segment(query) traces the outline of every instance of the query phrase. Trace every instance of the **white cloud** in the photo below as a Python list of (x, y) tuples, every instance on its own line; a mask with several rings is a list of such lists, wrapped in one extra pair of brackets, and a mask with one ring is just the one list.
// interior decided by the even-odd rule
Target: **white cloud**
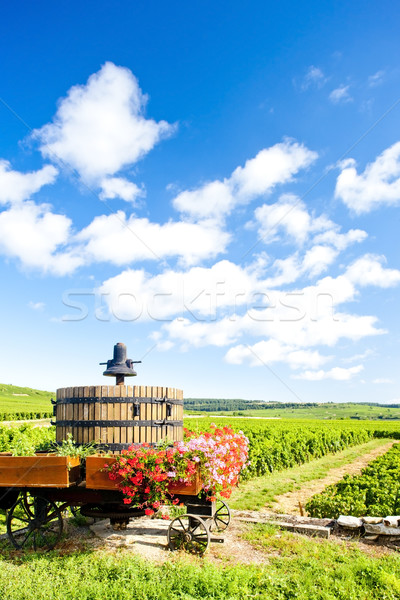
[(164, 121), (157, 122), (151, 119), (146, 119), (143, 114), (147, 98), (142, 92), (135, 77), (129, 69), (116, 66), (108, 61), (98, 72), (90, 76), (86, 85), (77, 85), (72, 87), (65, 98), (61, 100), (56, 114), (52, 122), (33, 132), (33, 136), (38, 138), (41, 143), (40, 149), (43, 155), (53, 161), (64, 163), (76, 170), (85, 182), (91, 184), (96, 183), (105, 177), (116, 173), (126, 166), (136, 162), (152, 149), (161, 138), (169, 135), (174, 131), (174, 127)]
[(178, 211), (189, 214), (195, 218), (205, 218), (211, 216), (216, 217), (220, 217), (231, 212), (235, 204), (235, 199), (232, 194), (229, 183), (226, 179), (224, 182), (218, 181), (210, 182), (197, 189), (183, 191), (176, 196), (173, 201), (173, 205)]
[(392, 287), (400, 283), (400, 270), (385, 268), (381, 264), (385, 262), (385, 257), (367, 254), (352, 263), (346, 270), (346, 277), (356, 285), (363, 286), (371, 285), (383, 288)]
[(345, 250), (348, 246), (354, 243), (359, 243), (365, 240), (369, 236), (365, 231), (358, 229), (352, 229), (345, 233), (339, 233), (336, 229), (331, 229), (317, 235), (313, 238), (313, 243), (319, 243), (330, 244), (338, 250), (341, 251)]
[(315, 245), (307, 251), (304, 257), (302, 265), (302, 271), (308, 273), (312, 277), (317, 276), (324, 272), (334, 261), (338, 254), (337, 250), (327, 246), (319, 245)]
[(321, 356), (318, 351), (300, 350), (294, 346), (285, 345), (274, 339), (260, 341), (252, 346), (240, 345), (231, 348), (225, 355), (225, 359), (228, 363), (235, 364), (242, 364), (245, 362), (249, 362), (251, 366), (257, 366), (268, 365), (277, 362), (283, 362), (288, 363), (291, 368), (295, 369), (303, 367), (317, 368), (329, 360), (329, 357)]
[(301, 88), (304, 91), (311, 87), (311, 86), (315, 87), (320, 88), (326, 83), (327, 79), (324, 74), (322, 70), (318, 67), (311, 65), (308, 69), (302, 83)]
[(99, 290), (113, 314), (127, 320), (137, 318), (139, 303), (140, 305), (140, 320), (170, 320), (177, 315), (187, 315), (202, 322), (215, 319), (219, 310), (249, 304), (253, 299), (253, 295), (262, 285), (255, 274), (225, 259), (209, 267), (193, 267), (186, 271), (178, 271), (168, 270), (161, 274), (153, 276), (142, 270), (127, 270), (105, 281)]
[(27, 173), (22, 173), (18, 171), (12, 170), (9, 162), (5, 160), (0, 160), (0, 204), (15, 203), (19, 203), (30, 198), (35, 193), (39, 191), (44, 185), (51, 184), (55, 181), (58, 173), (57, 169), (51, 165), (46, 165), (40, 170)]
[(376, 87), (382, 84), (384, 79), (385, 74), (385, 70), (379, 70), (374, 74), (368, 77), (368, 85), (371, 87)]
[(145, 196), (144, 190), (138, 187), (135, 183), (131, 182), (124, 178), (120, 177), (109, 177), (103, 179), (100, 183), (102, 190), (98, 197), (102, 200), (119, 198), (127, 202), (134, 204), (138, 198)]
[(109, 262), (118, 265), (127, 265), (139, 260), (156, 260), (173, 256), (179, 258), (182, 263), (189, 265), (205, 259), (212, 258), (225, 251), (231, 235), (223, 231), (215, 221), (203, 221), (199, 223), (177, 222), (170, 221), (164, 224), (154, 223), (145, 218), (137, 218), (134, 214), (128, 217), (122, 210), (112, 215), (96, 217), (91, 224), (81, 231), (76, 238), (80, 243), (85, 243), (85, 254), (90, 261)]
[(317, 154), (309, 150), (304, 146), (292, 141), (286, 141), (262, 150), (254, 158), (246, 161), (244, 167), (237, 167), (230, 177), (221, 181), (216, 180), (205, 184), (193, 190), (187, 190), (180, 193), (173, 200), (174, 207), (179, 211), (195, 218), (215, 217), (220, 218), (230, 213), (236, 206), (247, 203), (258, 196), (265, 195), (271, 192), (277, 185), (289, 182), (299, 170), (307, 167), (316, 160)]
[[(254, 293), (240, 302), (240, 294), (231, 296), (236, 301), (228, 316), (219, 316), (211, 319), (197, 319), (195, 323), (190, 320), (191, 315), (186, 310), (186, 317), (177, 319), (163, 326), (164, 333), (173, 339), (189, 345), (205, 346), (218, 340), (218, 345), (227, 345), (245, 335), (266, 339), (274, 339), (285, 345), (303, 349), (321, 345), (331, 347), (335, 346), (340, 339), (358, 340), (368, 336), (379, 335), (386, 332), (376, 327), (376, 317), (354, 315), (337, 311), (339, 304), (353, 300), (356, 294), (353, 284), (344, 276), (340, 276), (335, 279), (326, 277), (313, 286), (287, 292), (265, 288), (262, 281), (256, 281), (257, 288), (253, 287)], [(246, 312), (242, 315), (236, 314), (236, 307), (245, 306)]]
[(255, 210), (255, 218), (259, 225), (259, 236), (267, 243), (277, 240), (280, 231), (291, 238), (298, 244), (303, 244), (308, 238), (311, 233), (334, 229), (338, 228), (335, 224), (324, 216), (316, 217), (307, 211), (304, 202), (297, 197), (291, 194), (285, 194), (280, 197), (279, 201), (272, 204), (264, 204)]
[(40, 311), (44, 309), (45, 305), (45, 303), (41, 302), (36, 302), (30, 301), (27, 306), (33, 310), (37, 310)]
[(391, 384), (395, 382), (391, 379), (387, 378), (377, 378), (372, 381), (373, 384)]
[(348, 381), (354, 377), (364, 369), (363, 365), (359, 365), (349, 368), (335, 367), (327, 371), (322, 370), (314, 371), (305, 371), (304, 373), (297, 375), (291, 376), (296, 379), (301, 379), (311, 381), (319, 381), (323, 380), (330, 379), (341, 381)]
[(311, 165), (318, 157), (317, 153), (309, 150), (301, 144), (291, 141), (286, 141), (262, 150), (258, 153), (255, 158), (247, 160), (243, 168), (238, 166), (231, 176), (231, 183), (234, 187), (235, 193), (239, 198), (247, 201), (264, 194), (271, 192), (276, 185), (288, 182), (298, 171)]
[(56, 275), (64, 275), (72, 272), (83, 263), (82, 258), (70, 251), (64, 249), (64, 245), (70, 240), (71, 220), (64, 215), (52, 213), (50, 207), (46, 205), (37, 205), (32, 202), (28, 201), (0, 213), (0, 253), (6, 256), (19, 259), (24, 267), (38, 269), (42, 271)]
[(340, 199), (357, 214), (368, 212), (381, 205), (390, 205), (397, 206), (400, 202), (400, 142), (397, 142), (378, 156), (374, 162), (367, 165), (363, 173), (359, 175), (356, 170), (354, 160), (347, 160), (342, 166), (342, 171), (337, 178), (335, 196)]
[(273, 262), (272, 267), (275, 271), (274, 277), (267, 278), (265, 282), (268, 287), (273, 288), (294, 282), (302, 276), (306, 275), (311, 278), (319, 275), (325, 271), (334, 261), (338, 255), (338, 251), (328, 246), (324, 246), (316, 245), (307, 250), (303, 257), (301, 258), (298, 251), (284, 259), (277, 259)]
[(334, 104), (342, 103), (346, 103), (351, 101), (354, 99), (349, 95), (349, 90), (350, 86), (340, 85), (339, 87), (335, 89), (330, 93), (329, 98)]

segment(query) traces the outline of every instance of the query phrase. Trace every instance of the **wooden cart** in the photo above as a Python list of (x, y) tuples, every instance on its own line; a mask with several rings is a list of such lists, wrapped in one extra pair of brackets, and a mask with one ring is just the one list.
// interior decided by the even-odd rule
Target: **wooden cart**
[[(144, 516), (144, 510), (138, 507), (128, 507), (123, 502), (122, 492), (117, 488), (118, 482), (110, 480), (103, 465), (113, 463), (113, 457), (95, 456), (86, 458), (86, 474), (82, 477), (79, 458), (61, 457), (49, 454), (24, 457), (15, 457), (8, 454), (0, 454), (0, 507), (7, 510), (7, 532), (9, 540), (16, 548), (53, 549), (61, 537), (63, 529), (62, 513), (69, 507), (79, 507), (82, 515), (97, 518), (109, 518), (114, 527), (125, 528), (130, 519)], [(224, 541), (219, 537), (211, 537), (214, 533), (223, 531), (228, 527), (230, 520), (230, 509), (223, 501), (211, 502), (201, 493), (201, 482), (198, 476), (188, 485), (177, 482), (171, 484), (170, 490), (174, 495), (178, 495), (186, 507), (187, 513), (177, 517), (170, 524), (167, 535), (169, 548), (173, 550), (182, 549), (201, 554), (208, 548), (210, 541)]]

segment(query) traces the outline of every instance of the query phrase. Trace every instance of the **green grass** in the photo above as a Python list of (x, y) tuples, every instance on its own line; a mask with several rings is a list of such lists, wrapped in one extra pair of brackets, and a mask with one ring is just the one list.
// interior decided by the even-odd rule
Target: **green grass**
[(259, 550), (265, 551), (269, 556), (268, 576), (274, 583), (274, 590), (270, 598), (308, 600), (364, 600), (378, 598), (384, 600), (398, 599), (400, 595), (400, 556), (396, 554), (371, 557), (365, 554), (356, 542), (352, 543), (308, 537), (279, 530), (273, 525), (249, 525), (247, 533), (243, 537)]
[(16, 600), (36, 600), (41, 597), (50, 600), (240, 600), (250, 599), (283, 600), (295, 599), (302, 600), (398, 600), (400, 593), (400, 556), (368, 557), (356, 548), (324, 540), (318, 541), (260, 526), (251, 528), (247, 535), (249, 542), (267, 554), (267, 562), (261, 565), (249, 564), (227, 565), (213, 564), (207, 558), (177, 557), (172, 556), (164, 564), (159, 565), (137, 558), (125, 550), (110, 554), (104, 551), (76, 553), (64, 556), (54, 551), (46, 554), (22, 554), (0, 560), (0, 594), (2, 598)]
[[(0, 413), (13, 413), (22, 411), (43, 412), (45, 411), (52, 412), (52, 406), (50, 401), (51, 397), (55, 398), (55, 394), (51, 392), (37, 390), (26, 387), (19, 387), (11, 385), (0, 384)], [(16, 394), (23, 394), (22, 396)]]
[(276, 496), (298, 489), (305, 483), (317, 479), (321, 479), (328, 474), (330, 469), (339, 467), (349, 463), (379, 447), (383, 446), (388, 443), (389, 439), (382, 438), (372, 440), (364, 444), (348, 448), (341, 452), (327, 455), (323, 457), (295, 467), (255, 478), (249, 481), (242, 482), (229, 499), (229, 506), (234, 509), (243, 510), (259, 510), (264, 507), (272, 504)]

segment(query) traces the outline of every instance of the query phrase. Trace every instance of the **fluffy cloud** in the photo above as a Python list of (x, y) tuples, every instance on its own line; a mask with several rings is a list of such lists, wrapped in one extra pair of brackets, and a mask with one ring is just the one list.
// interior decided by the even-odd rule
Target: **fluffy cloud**
[(11, 169), (10, 163), (4, 160), (0, 160), (0, 204), (14, 203), (18, 203), (28, 199), (35, 193), (39, 191), (44, 185), (51, 184), (55, 181), (58, 173), (57, 169), (51, 165), (46, 165), (40, 170), (27, 173), (22, 173)]
[(275, 270), (275, 275), (267, 279), (265, 283), (269, 288), (274, 288), (294, 282), (302, 276), (306, 275), (311, 278), (319, 275), (325, 271), (329, 265), (333, 263), (338, 254), (337, 250), (328, 246), (316, 245), (307, 250), (303, 257), (300, 257), (299, 252), (296, 252), (292, 255), (284, 259), (276, 259), (272, 265), (272, 269)]
[(327, 79), (321, 69), (312, 65), (308, 69), (302, 83), (301, 88), (304, 91), (311, 87), (315, 87), (320, 88), (326, 83)]
[(397, 142), (382, 153), (374, 162), (367, 165), (363, 173), (358, 175), (354, 160), (347, 160), (342, 165), (342, 170), (337, 179), (335, 192), (335, 196), (340, 199), (357, 214), (368, 212), (382, 205), (398, 205), (400, 201), (400, 142)]
[(169, 257), (179, 257), (182, 263), (189, 265), (224, 252), (230, 238), (230, 234), (223, 232), (215, 221), (204, 221), (200, 223), (176, 222), (171, 221), (164, 224), (154, 223), (145, 218), (138, 218), (134, 215), (127, 217), (123, 211), (119, 211), (113, 215), (96, 217), (91, 224), (79, 233), (76, 239), (85, 245), (85, 253), (89, 260), (100, 262), (106, 261), (118, 265), (127, 265), (139, 260), (158, 260)]
[(157, 122), (151, 119), (146, 119), (143, 114), (147, 98), (142, 92), (135, 77), (129, 69), (116, 66), (108, 61), (98, 72), (90, 76), (86, 85), (76, 85), (69, 90), (67, 97), (61, 100), (56, 114), (52, 122), (33, 132), (33, 136), (38, 138), (41, 143), (40, 149), (43, 155), (53, 161), (64, 163), (76, 170), (87, 184), (95, 184), (106, 176), (113, 175), (125, 167), (136, 162), (152, 149), (157, 142), (174, 131), (174, 127), (164, 121)]
[(335, 104), (341, 103), (345, 103), (349, 102), (353, 100), (349, 93), (349, 90), (350, 86), (340, 85), (340, 86), (332, 91), (329, 96), (329, 99)]
[(179, 211), (190, 215), (191, 217), (196, 218), (220, 217), (226, 214), (229, 214), (235, 205), (235, 199), (230, 189), (229, 180), (222, 181), (216, 181), (210, 182), (199, 188), (194, 190), (181, 192), (173, 201), (174, 207)]
[(111, 313), (118, 318), (133, 320), (137, 318), (144, 320), (170, 320), (177, 315), (189, 315), (194, 319), (203, 322), (215, 319), (218, 311), (251, 303), (256, 292), (262, 288), (262, 284), (251, 270), (247, 270), (225, 259), (209, 267), (193, 267), (186, 271), (177, 271), (169, 270), (154, 277), (142, 270), (127, 270), (116, 276), (105, 281), (98, 292), (103, 295)]
[[(373, 316), (365, 315), (361, 316), (337, 311), (338, 306), (355, 298), (357, 291), (352, 283), (343, 275), (336, 278), (326, 277), (315, 285), (289, 292), (273, 291), (263, 288), (263, 282), (259, 280), (255, 282), (259, 291), (240, 302), (240, 294), (228, 296), (223, 311), (204, 318), (186, 309), (179, 317), (164, 324), (162, 330), (167, 339), (183, 347), (228, 346), (238, 342), (242, 337), (259, 338), (254, 347), (259, 351), (259, 357), (268, 362), (268, 356), (274, 356), (272, 341), (285, 350), (276, 354), (277, 359), (288, 363), (293, 368), (302, 365), (314, 369), (320, 366), (328, 357), (321, 357), (314, 348), (320, 346), (333, 347), (341, 340), (356, 340), (385, 333), (383, 329), (376, 327), (377, 319)], [(247, 362), (251, 357), (251, 364), (255, 363), (254, 353), (249, 346), (240, 344), (228, 350), (226, 357), (229, 362)]]
[(286, 141), (262, 150), (254, 158), (247, 161), (243, 167), (237, 167), (230, 177), (221, 181), (210, 182), (196, 189), (183, 191), (174, 198), (173, 205), (177, 210), (194, 218), (221, 217), (228, 214), (238, 205), (247, 203), (258, 196), (269, 194), (277, 185), (289, 182), (299, 170), (307, 167), (316, 160), (317, 154), (309, 150), (303, 145), (290, 141)]
[(385, 262), (385, 257), (367, 254), (353, 262), (346, 270), (346, 277), (356, 285), (364, 286), (371, 285), (383, 288), (393, 287), (400, 282), (400, 270), (385, 268), (381, 264)]
[(64, 246), (70, 238), (71, 220), (64, 215), (52, 213), (47, 205), (37, 205), (30, 201), (14, 206), (6, 211), (0, 212), (0, 253), (6, 256), (19, 259), (24, 267), (32, 268), (56, 275), (64, 275), (72, 272), (83, 263), (82, 258), (70, 251), (64, 250)]
[(249, 362), (251, 366), (257, 366), (268, 365), (277, 362), (283, 362), (288, 363), (290, 367), (295, 369), (301, 367), (317, 368), (326, 362), (329, 358), (320, 355), (318, 351), (300, 350), (294, 346), (290, 346), (283, 344), (276, 340), (272, 339), (261, 341), (251, 346), (239, 345), (231, 348), (225, 355), (225, 359), (228, 363), (235, 364), (242, 364), (245, 362)]
[(317, 153), (309, 150), (304, 146), (295, 142), (287, 141), (262, 150), (256, 155), (256, 157), (247, 161), (243, 167), (239, 167), (233, 172), (230, 180), (239, 199), (246, 201), (250, 200), (258, 196), (271, 192), (276, 185), (285, 183), (291, 180), (298, 171), (311, 165), (318, 157)]
[(358, 229), (352, 229), (345, 233), (340, 233), (335, 229), (331, 229), (329, 230), (317, 235), (313, 239), (314, 243), (322, 244), (322, 243), (331, 245), (338, 250), (341, 251), (345, 250), (348, 246), (354, 243), (359, 243), (363, 241), (367, 238), (367, 234), (365, 231)]
[(279, 201), (272, 204), (264, 204), (255, 210), (255, 215), (256, 221), (259, 227), (259, 236), (267, 243), (277, 240), (280, 232), (285, 234), (298, 244), (303, 244), (309, 237), (312, 233), (329, 230), (334, 230), (338, 227), (331, 221), (324, 216), (316, 217), (307, 211), (304, 202), (297, 197), (291, 194), (285, 194), (280, 197)]
[(301, 374), (291, 376), (296, 379), (301, 379), (311, 381), (319, 381), (323, 380), (330, 379), (341, 381), (345, 381), (349, 380), (358, 374), (364, 369), (363, 365), (359, 365), (349, 368), (335, 367), (327, 371), (322, 370), (314, 371), (306, 371)]
[(138, 198), (144, 196), (144, 190), (140, 188), (134, 183), (131, 182), (124, 178), (118, 177), (109, 177), (103, 179), (100, 184), (102, 190), (99, 196), (100, 200), (119, 198), (127, 202), (134, 204)]

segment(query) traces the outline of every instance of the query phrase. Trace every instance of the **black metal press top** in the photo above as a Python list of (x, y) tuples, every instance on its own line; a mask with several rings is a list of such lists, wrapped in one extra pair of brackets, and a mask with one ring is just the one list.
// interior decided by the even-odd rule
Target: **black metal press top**
[(108, 360), (106, 363), (98, 363), (101, 365), (107, 365), (107, 369), (102, 374), (106, 376), (116, 376), (116, 385), (124, 385), (124, 376), (136, 376), (137, 374), (132, 365), (136, 363), (141, 363), (141, 361), (134, 361), (126, 358), (127, 350), (126, 345), (122, 343), (116, 343), (114, 347), (113, 359)]

